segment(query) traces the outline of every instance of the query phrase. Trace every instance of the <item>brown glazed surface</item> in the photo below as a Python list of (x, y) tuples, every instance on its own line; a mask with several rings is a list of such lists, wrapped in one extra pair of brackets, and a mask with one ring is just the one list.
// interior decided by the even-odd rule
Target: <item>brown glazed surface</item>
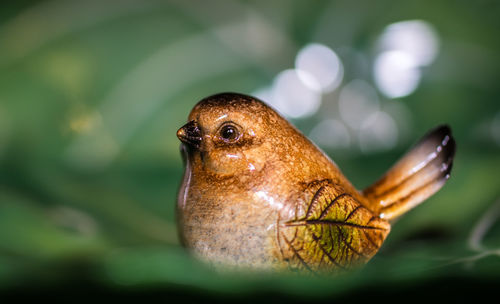
[[(197, 256), (216, 266), (229, 266), (246, 269), (284, 269), (313, 271), (335, 271), (366, 263), (379, 249), (390, 230), (389, 220), (412, 207), (439, 189), (448, 177), (454, 150), (454, 143), (447, 126), (438, 136), (448, 136), (448, 141), (453, 143), (453, 151), (446, 155), (440, 153), (429, 161), (429, 155), (441, 143), (441, 150), (448, 151), (451, 144), (443, 145), (433, 133), (427, 136), (435, 141), (423, 140), (429, 148), (424, 147), (401, 160), (406, 165), (408, 157), (417, 164), (407, 166), (397, 165), (365, 194), (355, 189), (331, 160), (293, 126), (268, 106), (252, 97), (234, 93), (225, 93), (209, 97), (199, 102), (190, 113), (187, 124), (178, 131), (186, 169), (178, 197), (178, 225), (182, 243)], [(426, 181), (413, 186), (412, 179), (424, 180), (416, 175), (427, 168)], [(383, 213), (390, 206), (393, 213)], [(446, 171), (442, 169), (446, 162)]]

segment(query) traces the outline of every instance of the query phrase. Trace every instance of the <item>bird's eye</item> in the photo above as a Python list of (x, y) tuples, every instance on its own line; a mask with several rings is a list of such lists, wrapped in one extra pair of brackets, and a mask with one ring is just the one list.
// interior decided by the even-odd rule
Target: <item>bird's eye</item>
[(239, 137), (239, 133), (237, 128), (233, 125), (229, 124), (225, 125), (220, 129), (220, 136), (224, 141), (228, 142), (232, 142), (236, 141)]

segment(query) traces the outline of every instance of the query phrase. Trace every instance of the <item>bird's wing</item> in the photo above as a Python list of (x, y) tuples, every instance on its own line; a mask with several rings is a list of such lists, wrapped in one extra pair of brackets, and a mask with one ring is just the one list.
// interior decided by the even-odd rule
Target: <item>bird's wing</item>
[(315, 272), (325, 270), (337, 270), (365, 263), (375, 254), (383, 242), (390, 229), (389, 223), (383, 220), (361, 205), (351, 194), (344, 192), (342, 187), (337, 185), (330, 180), (323, 180), (308, 184), (298, 197), (293, 198), (297, 203), (293, 219), (280, 223), (277, 238), (283, 259), (287, 260), (291, 268), (307, 269)]

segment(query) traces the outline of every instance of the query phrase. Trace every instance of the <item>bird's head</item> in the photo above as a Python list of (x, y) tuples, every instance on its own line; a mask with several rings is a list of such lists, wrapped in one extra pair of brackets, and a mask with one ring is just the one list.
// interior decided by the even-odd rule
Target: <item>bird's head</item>
[(178, 137), (182, 142), (184, 149), (193, 165), (216, 174), (222, 175), (241, 174), (260, 170), (268, 159), (277, 151), (277, 147), (283, 142), (283, 138), (290, 135), (290, 129), (295, 130), (289, 123), (264, 103), (252, 97), (234, 93), (223, 93), (208, 97), (200, 101), (193, 109), (188, 118), (188, 122), (176, 132)]

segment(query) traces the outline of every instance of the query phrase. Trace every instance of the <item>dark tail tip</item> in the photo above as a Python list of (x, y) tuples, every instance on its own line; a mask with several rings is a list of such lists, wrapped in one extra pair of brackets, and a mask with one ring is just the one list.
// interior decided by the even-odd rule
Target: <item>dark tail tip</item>
[(442, 161), (442, 168), (443, 176), (449, 175), (451, 171), (454, 157), (456, 152), (456, 142), (452, 134), (452, 130), (446, 123), (435, 128), (426, 134), (422, 139), (417, 146), (421, 143), (427, 142), (431, 145), (436, 147), (436, 151), (439, 155), (439, 157)]

